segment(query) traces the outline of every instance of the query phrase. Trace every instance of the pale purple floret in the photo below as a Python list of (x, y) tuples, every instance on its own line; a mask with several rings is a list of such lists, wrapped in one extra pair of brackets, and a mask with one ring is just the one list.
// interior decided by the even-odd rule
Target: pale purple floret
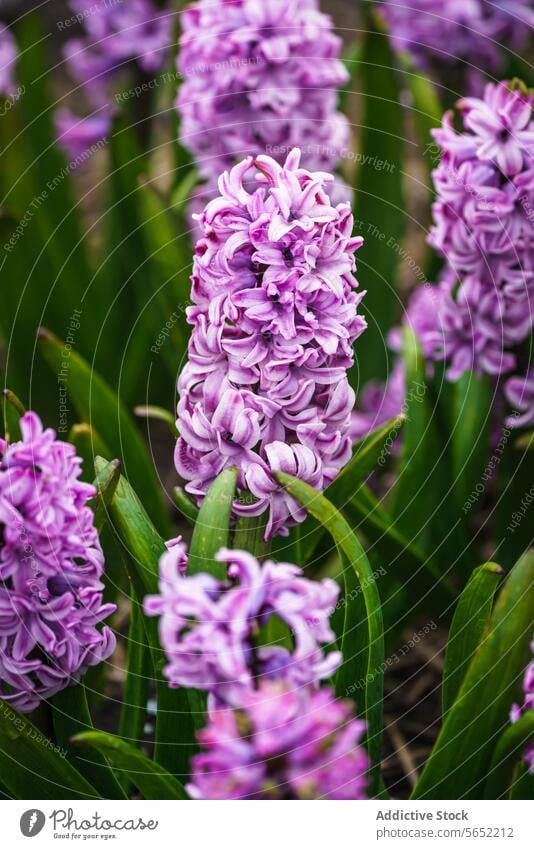
[(258, 691), (246, 692), (239, 708), (221, 707), (210, 710), (208, 726), (198, 735), (204, 750), (192, 758), (191, 784), (187, 788), (192, 797), (198, 799), (279, 799), (292, 800), (323, 799), (366, 799), (366, 775), (369, 765), (366, 751), (359, 743), (365, 729), (365, 723), (354, 718), (350, 701), (336, 700), (331, 688), (313, 690), (309, 688), (291, 689), (282, 682), (265, 682)]
[(0, 95), (11, 95), (15, 89), (14, 76), (15, 64), (17, 59), (18, 53), (14, 37), (9, 29), (0, 20)]
[[(349, 125), (345, 116), (337, 110), (337, 89), (348, 81), (348, 74), (340, 60), (341, 40), (334, 34), (331, 17), (320, 12), (318, 0), (211, 0), (200, 0), (181, 12), (182, 33), (178, 58), (178, 70), (184, 81), (180, 88), (177, 105), (181, 120), (180, 139), (193, 154), (210, 196), (216, 196), (218, 176), (245, 156), (267, 153), (282, 163), (293, 147), (301, 148), (303, 165), (310, 170), (334, 170), (349, 146)], [(349, 192), (339, 179), (335, 186), (346, 201)]]
[[(532, 660), (526, 668), (523, 680), (523, 692), (524, 696), (522, 704), (513, 703), (510, 713), (510, 719), (512, 723), (518, 721), (525, 712), (534, 710), (534, 660)], [(529, 772), (534, 776), (534, 739), (527, 744), (523, 752), (523, 758), (528, 767)], [(531, 645), (531, 650), (534, 655), (534, 641)]]
[(178, 438), (175, 454), (176, 470), (189, 482), (185, 489), (201, 500), (217, 475), (230, 465), (238, 468), (238, 488), (254, 495), (234, 502), (235, 515), (259, 515), (269, 510), (266, 536), (287, 532), (287, 524), (302, 521), (306, 513), (275, 483), (274, 470), (296, 475), (322, 490), (351, 456), (350, 416), (355, 400), (345, 372), (353, 363), (352, 345), (367, 325), (356, 311), (364, 293), (356, 293), (354, 253), (363, 240), (352, 236), (353, 218), (349, 204), (332, 205), (327, 192), (331, 177), (322, 173), (312, 173), (299, 167), (300, 153), (294, 149), (282, 167), (267, 155), (245, 160), (219, 179), (220, 196), (211, 201), (198, 219), (203, 236), (196, 245), (192, 281), (192, 307), (188, 308), (188, 320), (193, 326), (187, 362), (179, 377)]
[(32, 711), (41, 700), (78, 681), (86, 670), (109, 657), (115, 646), (114, 634), (106, 625), (100, 631), (96, 627), (115, 610), (115, 605), (103, 603), (101, 578), (104, 570), (104, 559), (88, 501), (96, 493), (93, 487), (79, 480), (81, 462), (71, 444), (56, 440), (53, 429), (43, 430), (40, 419), (29, 411), (21, 419), (22, 441), (9, 444), (0, 439), (0, 697), (23, 712)]
[[(179, 538), (168, 545), (169, 550), (160, 560), (160, 595), (146, 597), (144, 607), (147, 615), (159, 616), (160, 640), (169, 662), (163, 671), (172, 687), (192, 687), (212, 693), (218, 703), (240, 705), (245, 692), (258, 687), (263, 679), (282, 679), (293, 686), (311, 685), (332, 675), (341, 662), (341, 654), (335, 650), (325, 655), (321, 644), (331, 643), (335, 637), (328, 620), (340, 590), (333, 580), (312, 581), (305, 579), (301, 569), (291, 564), (267, 562), (261, 565), (252, 555), (244, 551), (221, 549), (216, 558), (227, 565), (227, 578), (223, 583), (207, 573), (186, 576), (186, 550)], [(284, 621), (291, 632), (292, 648), (259, 642), (260, 632), (273, 615)]]
[(511, 377), (505, 385), (505, 395), (510, 404), (520, 415), (511, 416), (507, 421), (508, 425), (514, 427), (534, 427), (534, 368), (531, 368), (525, 377)]
[(409, 52), (419, 67), (433, 73), (447, 84), (451, 66), (463, 64), (469, 71), (486, 76), (501, 69), (505, 59), (503, 48), (509, 51), (519, 51), (525, 46), (534, 23), (534, 15), (530, 0), (449, 0), (381, 0), (380, 7), (385, 17), (394, 47), (399, 52)]
[(104, 141), (109, 133), (111, 125), (111, 117), (109, 111), (105, 109), (89, 117), (81, 118), (73, 114), (69, 109), (58, 109), (54, 116), (57, 140), (71, 159), (75, 167), (78, 161), (83, 162), (92, 150), (96, 149), (100, 142)]

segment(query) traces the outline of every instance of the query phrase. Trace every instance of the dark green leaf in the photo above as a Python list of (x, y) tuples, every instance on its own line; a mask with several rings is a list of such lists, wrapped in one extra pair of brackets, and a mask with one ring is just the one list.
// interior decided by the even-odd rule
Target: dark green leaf
[[(367, 721), (369, 750), (374, 793), (379, 793), (379, 779), (383, 710), (384, 635), (380, 600), (373, 572), (365, 552), (358, 539), (344, 518), (326, 498), (304, 482), (278, 471), (275, 476), (288, 493), (299, 502), (326, 527), (338, 546), (342, 549), (357, 577), (365, 604), (368, 636), (365, 688), (365, 716)], [(355, 687), (361, 682), (357, 680), (352, 682)]]
[[(484, 798), (489, 799), (498, 799), (505, 798), (510, 792), (514, 783), (514, 771), (522, 757), (526, 745), (534, 740), (534, 709), (525, 713), (519, 720), (508, 727), (500, 737), (494, 752), (490, 768), (484, 788)], [(531, 791), (534, 781), (530, 785)]]
[(474, 656), (490, 619), (494, 595), (504, 570), (499, 565), (489, 562), (475, 569), (458, 602), (451, 625), (446, 651), (442, 687), (443, 716), (451, 708), (459, 691), (471, 660)]
[[(131, 416), (117, 396), (101, 376), (94, 372), (86, 361), (75, 352), (70, 351), (67, 381), (68, 391), (80, 419), (95, 428), (104, 443), (114, 455), (122, 459), (124, 471), (137, 491), (142, 492), (144, 504), (153, 521), (166, 536), (170, 538), (170, 530), (153, 464), (148, 456), (142, 439)], [(63, 347), (60, 341), (46, 329), (40, 329), (40, 344), (42, 352), (51, 369), (57, 373), (61, 372)]]
[(403, 355), (406, 375), (405, 392), (406, 421), (400, 462), (395, 485), (392, 493), (391, 514), (406, 537), (417, 543), (422, 550), (427, 551), (431, 530), (440, 502), (440, 492), (438, 481), (439, 442), (425, 374), (425, 361), (416, 336), (410, 328), (404, 327)]
[[(202, 723), (204, 708), (203, 698), (195, 691), (187, 691), (183, 688), (171, 689), (162, 673), (166, 660), (159, 641), (157, 619), (148, 616), (144, 621), (153, 664), (157, 690), (156, 759), (158, 763), (174, 773), (184, 776), (188, 774), (189, 758), (195, 749), (194, 736), (195, 728)], [(128, 576), (135, 590), (138, 602), (141, 606), (146, 595), (158, 593), (158, 562), (165, 549), (164, 542), (151, 522), (138, 497), (126, 479), (121, 476), (111, 504), (108, 516), (112, 528), (122, 544)], [(95, 463), (97, 474), (105, 467), (106, 461), (98, 457)]]
[(357, 368), (353, 370), (353, 385), (366, 382), (369, 378), (385, 377), (388, 370), (388, 356), (384, 339), (393, 322), (395, 303), (395, 273), (399, 260), (400, 244), (405, 224), (402, 167), (403, 163), (405, 131), (396, 66), (397, 61), (389, 43), (388, 37), (370, 8), (366, 9), (359, 78), (362, 90), (361, 111), (360, 167), (357, 177), (356, 216), (363, 219), (355, 230), (366, 242), (358, 254), (359, 276), (367, 292), (362, 307), (369, 322), (368, 330), (356, 341)]
[(532, 594), (534, 590), (534, 551), (530, 551), (521, 558), (509, 575), (495, 605), (489, 628), (468, 668), (457, 697), (448, 713), (435, 745), (413, 793), (413, 799), (450, 799), (479, 798), (495, 747), (495, 739), (507, 725), (510, 706), (519, 692), (524, 671), (531, 657), (530, 642), (534, 628), (534, 613), (532, 605)]
[(16, 799), (34, 800), (39, 799), (92, 799), (99, 798), (98, 792), (69, 762), (60, 746), (56, 745), (25, 716), (20, 714), (6, 703), (0, 700), (0, 759), (2, 782)]
[(491, 456), (489, 446), (489, 430), (494, 401), (494, 391), (487, 376), (479, 377), (469, 370), (454, 385), (454, 403), (452, 427), (453, 478), (458, 507), (466, 514), (471, 508), (471, 499), (478, 501), (480, 497), (475, 490), (476, 485), (484, 481), (484, 474), (489, 478), (495, 476), (500, 459), (497, 455)]
[(105, 758), (97, 753), (91, 758), (80, 757), (79, 751), (75, 751), (70, 744), (70, 739), (73, 735), (94, 730), (87, 702), (86, 693), (83, 684), (78, 684), (61, 691), (52, 697), (51, 701), (53, 721), (56, 739), (60, 747), (67, 752), (67, 757), (81, 774), (85, 776), (104, 798), (113, 799), (122, 799), (126, 798), (109, 765)]
[(171, 799), (176, 800), (189, 799), (182, 784), (161, 766), (150, 760), (137, 749), (130, 746), (118, 737), (99, 732), (87, 732), (76, 736), (72, 742), (76, 744), (93, 747), (102, 753), (117, 770), (123, 770), (126, 775), (139, 790), (147, 800)]

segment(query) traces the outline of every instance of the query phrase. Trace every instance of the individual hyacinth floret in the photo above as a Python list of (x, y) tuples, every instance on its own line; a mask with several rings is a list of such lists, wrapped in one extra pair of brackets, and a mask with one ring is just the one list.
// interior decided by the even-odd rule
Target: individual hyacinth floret
[(209, 191), (216, 194), (216, 181), (220, 173), (247, 155), (271, 154), (281, 163), (293, 146), (302, 148), (303, 163), (307, 168), (333, 170), (348, 146), (349, 126), (346, 118), (337, 109), (337, 88), (348, 81), (348, 74), (340, 60), (341, 40), (334, 34), (331, 17), (320, 12), (318, 0), (216, 0), (200, 0), (181, 12), (182, 33), (178, 58), (178, 70), (184, 81), (180, 89), (177, 105), (181, 119), (181, 140), (193, 153)]
[[(288, 524), (302, 521), (306, 512), (276, 484), (272, 473), (279, 470), (298, 476), (320, 490), (330, 483), (351, 455), (350, 414), (355, 401), (345, 373), (353, 362), (352, 345), (367, 325), (356, 311), (364, 293), (356, 293), (354, 252), (364, 240), (352, 237), (353, 219), (349, 204), (332, 205), (328, 192), (332, 177), (323, 173), (312, 173), (299, 167), (300, 152), (293, 150), (282, 167), (268, 156), (247, 159), (222, 176), (219, 183), (220, 196), (211, 201), (198, 219), (203, 235), (196, 245), (192, 281), (192, 307), (188, 308), (188, 320), (193, 326), (187, 362), (179, 378), (178, 438), (175, 454), (176, 470), (189, 482), (185, 488), (201, 501), (216, 476), (226, 467), (238, 466), (238, 488), (248, 494), (234, 501), (235, 515), (259, 515), (269, 509), (266, 537), (285, 532)], [(254, 173), (259, 183), (255, 190), (246, 189)]]
[(0, 439), (0, 697), (25, 713), (33, 710), (41, 700), (76, 682), (85, 671), (110, 656), (116, 641), (109, 627), (96, 627), (115, 610), (115, 605), (103, 603), (101, 578), (104, 570), (104, 559), (88, 501), (96, 492), (93, 487), (79, 480), (81, 462), (71, 444), (56, 440), (53, 429), (43, 430), (40, 419), (30, 411), (19, 420), (23, 440), (9, 444)]
[[(523, 680), (523, 691), (524, 697), (522, 703), (512, 705), (510, 713), (510, 718), (511, 722), (516, 722), (528, 711), (534, 711), (534, 658), (526, 668)], [(523, 754), (523, 758), (528, 767), (529, 772), (534, 776), (534, 739), (527, 744)], [(531, 649), (534, 655), (534, 641), (531, 645)]]
[(369, 765), (366, 751), (358, 744), (365, 728), (365, 723), (353, 717), (351, 702), (343, 700), (336, 700), (332, 690), (289, 689), (283, 682), (265, 682), (259, 690), (245, 693), (240, 708), (222, 707), (211, 710), (207, 727), (199, 733), (199, 741), (205, 750), (192, 758), (192, 780), (187, 789), (192, 797), (198, 799), (283, 799), (287, 800), (326, 799), (366, 799), (366, 774)]
[[(244, 693), (259, 687), (263, 680), (282, 679), (293, 687), (309, 686), (331, 676), (341, 661), (340, 653), (334, 650), (326, 656), (321, 644), (330, 643), (335, 639), (328, 620), (340, 590), (333, 580), (312, 581), (305, 579), (301, 569), (291, 564), (267, 562), (262, 565), (246, 551), (221, 549), (217, 556), (218, 561), (227, 564), (227, 580), (220, 581), (205, 572), (186, 577), (186, 548), (179, 539), (168, 544), (168, 550), (160, 562), (160, 595), (145, 598), (145, 613), (159, 617), (160, 640), (168, 660), (164, 673), (173, 687), (193, 687), (213, 693), (217, 704), (241, 705)], [(273, 615), (286, 624), (292, 635), (292, 648), (261, 642), (260, 633)]]

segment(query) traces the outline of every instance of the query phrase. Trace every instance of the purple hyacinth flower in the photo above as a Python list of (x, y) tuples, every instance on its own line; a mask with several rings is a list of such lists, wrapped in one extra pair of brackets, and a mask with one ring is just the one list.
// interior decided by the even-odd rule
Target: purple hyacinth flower
[[(172, 542), (160, 562), (160, 594), (145, 598), (144, 608), (147, 615), (160, 617), (159, 627), (160, 639), (168, 660), (164, 672), (172, 687), (187, 686), (211, 692), (218, 703), (240, 705), (244, 693), (258, 687), (263, 679), (283, 679), (294, 686), (312, 685), (321, 679), (330, 677), (341, 661), (340, 652), (333, 651), (326, 655), (320, 645), (335, 640), (327, 619), (335, 605), (339, 590), (333, 580), (312, 581), (305, 579), (301, 569), (291, 564), (267, 562), (261, 565), (252, 555), (244, 551), (220, 550), (216, 558), (227, 565), (227, 580), (222, 582), (205, 573), (187, 576), (185, 548), (179, 539)], [(292, 649), (260, 640), (262, 629), (273, 615), (284, 622), (291, 633)]]
[(228, 466), (238, 466), (238, 488), (255, 496), (234, 502), (235, 515), (259, 515), (269, 510), (266, 536), (287, 532), (287, 525), (303, 520), (305, 513), (277, 484), (272, 472), (283, 470), (297, 475), (322, 490), (351, 456), (350, 416), (355, 400), (345, 372), (353, 363), (353, 343), (367, 325), (357, 310), (364, 293), (356, 292), (354, 253), (363, 240), (352, 236), (353, 220), (349, 204), (333, 205), (327, 190), (333, 178), (301, 168), (299, 150), (291, 153), (283, 167), (267, 155), (245, 160), (220, 177), (220, 196), (210, 201), (198, 219), (203, 236), (196, 245), (192, 281), (192, 306), (187, 310), (188, 320), (193, 326), (188, 360), (179, 378), (178, 439), (175, 454), (176, 469), (187, 482), (186, 490), (201, 500), (217, 475)]
[(508, 401), (521, 415), (510, 416), (507, 420), (508, 426), (517, 427), (527, 427), (534, 426), (534, 369), (530, 369), (526, 376), (522, 377), (512, 377), (506, 382), (505, 389), (505, 394)]
[(15, 41), (11, 32), (1, 21), (0, 23), (0, 95), (11, 95), (15, 89), (14, 78), (14, 71), (18, 53)]
[(86, 31), (83, 36), (70, 39), (65, 43), (63, 50), (67, 66), (71, 75), (79, 84), (88, 101), (98, 114), (86, 119), (67, 119), (67, 110), (63, 110), (55, 120), (63, 134), (59, 141), (70, 153), (78, 156), (87, 139), (88, 146), (106, 136), (105, 121), (110, 122), (114, 109), (120, 98), (114, 100), (113, 94), (119, 80), (137, 65), (143, 72), (151, 74), (160, 70), (166, 59), (172, 40), (174, 10), (159, 9), (151, 0), (99, 0), (70, 0), (71, 7)]
[(351, 701), (336, 700), (331, 689), (312, 690), (308, 688), (290, 689), (285, 682), (264, 682), (260, 689), (244, 694), (239, 708), (217, 707), (210, 711), (208, 726), (197, 735), (204, 750), (192, 758), (192, 782), (187, 788), (192, 797), (198, 799), (282, 799), (289, 800), (326, 799), (366, 799), (366, 775), (369, 765), (366, 752), (359, 743), (365, 728), (365, 723), (353, 717)]
[(437, 307), (428, 313), (435, 318), (435, 330), (430, 326), (423, 331), (425, 353), (432, 358), (450, 361), (449, 378), (456, 379), (469, 369), (497, 376), (513, 369), (516, 362), (515, 349), (530, 335), (534, 317), (534, 124), (532, 118), (533, 97), (520, 87), (503, 83), (487, 85), (482, 99), (467, 98), (459, 103), (465, 132), (455, 132), (452, 114), (445, 115), (442, 128), (432, 132), (441, 150), (441, 160), (433, 175), (438, 197), (433, 207), (434, 224), (428, 241), (446, 260), (442, 281), (435, 293)]
[(107, 138), (111, 128), (111, 118), (109, 112), (105, 110), (85, 118), (80, 118), (67, 109), (59, 109), (54, 115), (57, 141), (73, 161), (79, 160), (83, 161), (92, 149)]
[(29, 411), (20, 420), (22, 440), (11, 444), (0, 441), (0, 697), (25, 713), (31, 711), (43, 700), (79, 680), (86, 670), (109, 657), (115, 648), (115, 636), (106, 625), (100, 631), (97, 626), (115, 610), (115, 605), (103, 603), (101, 578), (104, 570), (104, 559), (88, 501), (96, 492), (94, 487), (80, 481), (81, 463), (72, 445), (56, 440), (53, 429), (43, 430), (40, 419)]
[[(320, 12), (318, 0), (217, 0), (198, 0), (181, 12), (182, 32), (178, 57), (178, 70), (184, 81), (180, 88), (177, 105), (181, 120), (180, 139), (193, 154), (209, 195), (216, 196), (218, 176), (244, 157), (268, 154), (281, 163), (295, 146), (301, 149), (303, 165), (308, 169), (333, 171), (349, 146), (349, 123), (337, 108), (337, 89), (348, 81), (348, 74), (340, 59), (342, 42), (334, 33), (331, 17)], [(340, 179), (336, 181), (337, 200), (348, 200), (350, 192)]]
[[(526, 668), (523, 680), (523, 692), (524, 696), (522, 704), (513, 704), (510, 711), (510, 721), (513, 723), (519, 720), (525, 712), (534, 710), (534, 660), (532, 660)], [(523, 754), (523, 758), (528, 767), (529, 773), (534, 775), (534, 739), (527, 744)], [(534, 641), (531, 645), (531, 650), (534, 655)]]
[(446, 83), (452, 66), (463, 66), (467, 71), (468, 81), (479, 88), (481, 78), (499, 71), (504, 63), (504, 51), (501, 47), (518, 52), (525, 46), (534, 23), (534, 16), (530, 0), (501, 0), (497, 3), (484, 0), (381, 0), (380, 7), (391, 35), (394, 48), (401, 53), (407, 51), (419, 67), (432, 73)]

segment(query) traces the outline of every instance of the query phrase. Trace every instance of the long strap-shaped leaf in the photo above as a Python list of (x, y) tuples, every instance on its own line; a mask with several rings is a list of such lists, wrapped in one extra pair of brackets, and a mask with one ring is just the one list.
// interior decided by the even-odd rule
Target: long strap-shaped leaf
[(534, 551), (530, 551), (521, 558), (511, 572), (496, 603), (489, 628), (470, 665), (462, 683), (458, 696), (449, 711), (430, 757), (412, 795), (415, 799), (450, 799), (477, 798), (488, 770), (498, 736), (507, 725), (510, 706), (519, 692), (524, 669), (531, 656), (529, 645), (534, 627), (534, 612), (532, 604), (532, 594), (534, 590)]
[[(166, 660), (159, 641), (157, 621), (153, 618), (145, 618), (145, 626), (153, 664), (157, 690), (156, 760), (159, 764), (180, 775), (187, 775), (190, 756), (195, 750), (194, 734), (195, 730), (195, 714), (202, 713), (203, 709), (195, 691), (187, 691), (182, 688), (170, 689), (162, 673)], [(108, 514), (112, 527), (122, 543), (129, 576), (136, 593), (138, 603), (142, 605), (145, 595), (158, 593), (158, 569), (159, 559), (165, 550), (164, 542), (153, 525), (135, 492), (122, 476), (118, 483)], [(94, 463), (98, 475), (106, 465), (106, 461), (98, 457)]]
[(80, 753), (73, 750), (70, 744), (70, 738), (76, 734), (93, 730), (93, 726), (83, 683), (58, 692), (51, 700), (53, 721), (56, 739), (59, 745), (67, 752), (67, 756), (80, 773), (85, 776), (104, 798), (113, 799), (122, 799), (126, 797), (105, 758), (100, 753), (96, 753), (92, 758), (80, 758)]
[(79, 745), (90, 746), (98, 751), (109, 760), (117, 770), (124, 771), (126, 777), (136, 786), (146, 799), (151, 800), (167, 799), (180, 800), (189, 799), (182, 784), (164, 768), (150, 760), (137, 749), (130, 746), (118, 737), (100, 732), (93, 732), (78, 734), (71, 742)]
[(501, 566), (490, 562), (478, 567), (473, 573), (458, 602), (451, 625), (446, 651), (442, 687), (443, 714), (445, 715), (452, 705), (459, 691), (470, 662), (474, 655), (489, 621), (493, 602), (493, 598), (503, 572)]
[(367, 293), (363, 303), (363, 312), (370, 317), (368, 331), (357, 341), (358, 359), (357, 368), (351, 370), (351, 377), (362, 383), (372, 377), (387, 375), (388, 359), (383, 340), (393, 323), (395, 269), (399, 260), (399, 248), (405, 223), (403, 192), (403, 158), (405, 133), (403, 109), (400, 102), (400, 90), (396, 68), (397, 61), (389, 43), (389, 39), (369, 4), (365, 4), (365, 33), (359, 68), (359, 80), (361, 87), (361, 162), (357, 176), (357, 201), (355, 207), (366, 221), (360, 232), (366, 241), (358, 255), (359, 271)]
[(358, 579), (365, 603), (367, 618), (368, 641), (367, 670), (365, 692), (365, 715), (367, 723), (367, 735), (371, 766), (372, 790), (375, 794), (379, 792), (381, 745), (383, 718), (384, 635), (380, 600), (372, 569), (364, 550), (356, 536), (344, 518), (327, 499), (306, 483), (279, 471), (275, 476), (281, 485), (314, 516), (326, 527), (336, 542), (345, 554)]
[[(131, 481), (136, 490), (143, 493), (143, 502), (152, 519), (162, 533), (170, 533), (161, 495), (153, 466), (149, 459), (142, 439), (130, 414), (108, 384), (75, 351), (71, 351), (69, 359), (68, 384), (68, 391), (80, 419), (93, 427), (114, 455), (123, 458), (125, 473)], [(43, 355), (54, 372), (59, 373), (61, 369), (63, 347), (59, 339), (43, 328), (40, 332), (40, 344)]]
[[(506, 797), (511, 790), (514, 783), (514, 771), (521, 759), (523, 750), (528, 743), (532, 744), (534, 737), (534, 709), (524, 714), (517, 722), (510, 725), (501, 736), (495, 750), (484, 790), (484, 798), (489, 799), (497, 799)], [(531, 794), (534, 789), (534, 779), (532, 775), (529, 783), (525, 782), (524, 786), (529, 788)], [(532, 794), (526, 798), (534, 798)]]
[[(364, 481), (371, 471), (376, 468), (382, 455), (386, 454), (391, 444), (400, 433), (405, 422), (405, 417), (401, 415), (391, 418), (356, 442), (354, 446), (351, 458), (331, 484), (327, 488), (324, 493), (325, 497), (339, 509), (343, 509), (346, 504), (353, 496), (355, 487)], [(302, 556), (302, 566), (310, 561), (321, 539), (323, 531), (317, 528), (316, 520), (310, 515), (305, 521), (290, 532), (290, 536), (298, 536), (300, 541)]]
[(0, 700), (0, 770), (3, 783), (16, 799), (83, 799), (100, 798), (97, 791), (76, 769), (65, 757), (65, 753), (29, 720), (5, 702)]

